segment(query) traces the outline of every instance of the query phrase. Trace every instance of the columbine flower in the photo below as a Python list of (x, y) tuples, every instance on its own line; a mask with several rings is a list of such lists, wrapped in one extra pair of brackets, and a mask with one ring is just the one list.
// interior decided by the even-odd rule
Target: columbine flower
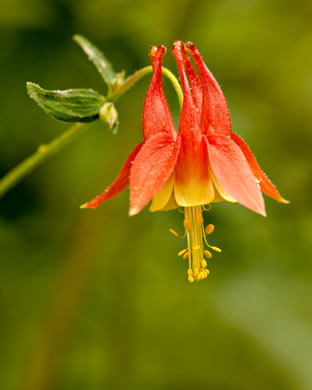
[[(163, 90), (161, 69), (163, 56), (166, 50), (165, 46), (151, 47), (150, 56), (153, 69), (153, 76), (145, 98), (143, 117), (143, 135), (144, 141), (135, 147), (128, 157), (117, 179), (100, 195), (81, 207), (88, 208), (95, 208), (101, 203), (115, 196), (130, 184), (130, 216), (139, 213), (146, 204), (152, 200), (150, 211), (166, 210), (178, 207), (184, 208), (184, 227), (187, 240), (187, 248), (180, 251), (178, 255), (188, 259), (188, 281), (204, 279), (209, 274), (206, 259), (212, 256), (210, 251), (204, 248), (205, 243), (210, 249), (221, 252), (219, 248), (208, 244), (206, 235), (212, 233), (214, 226), (210, 224), (204, 228), (202, 210), (213, 202), (237, 202), (255, 212), (265, 216), (265, 208), (261, 190), (275, 200), (286, 203), (269, 179), (262, 171), (248, 146), (240, 137), (232, 132), (229, 112), (222, 90), (207, 67), (194, 44), (188, 41), (185, 45), (180, 41), (175, 41), (172, 50), (176, 60), (183, 91), (184, 99), (177, 134)], [(198, 76), (191, 63), (187, 51), (192, 57), (197, 68)], [(169, 229), (174, 235), (178, 235), (174, 230)]]

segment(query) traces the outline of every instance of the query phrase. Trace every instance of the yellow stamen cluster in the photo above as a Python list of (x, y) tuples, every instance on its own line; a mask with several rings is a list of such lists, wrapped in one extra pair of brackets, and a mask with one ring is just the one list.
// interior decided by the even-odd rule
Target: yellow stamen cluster
[[(209, 245), (205, 236), (211, 234), (214, 230), (214, 225), (210, 224), (204, 228), (204, 222), (202, 214), (202, 206), (195, 206), (193, 207), (185, 207), (184, 209), (185, 217), (183, 225), (186, 233), (182, 236), (187, 238), (188, 247), (178, 252), (178, 255), (184, 259), (188, 259), (188, 269), (187, 273), (189, 282), (199, 281), (206, 278), (209, 274), (209, 270), (207, 268), (207, 262), (204, 258), (210, 259), (212, 257), (212, 253), (208, 250), (204, 248), (204, 242), (212, 251), (221, 252), (221, 249), (215, 246)], [(170, 232), (177, 237), (182, 237), (177, 232), (170, 228)]]

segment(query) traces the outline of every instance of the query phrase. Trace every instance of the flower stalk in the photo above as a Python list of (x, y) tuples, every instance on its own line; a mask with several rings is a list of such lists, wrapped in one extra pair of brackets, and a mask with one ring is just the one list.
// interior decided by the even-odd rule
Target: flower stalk
[(36, 152), (27, 158), (22, 162), (14, 168), (3, 177), (0, 182), (0, 197), (1, 197), (37, 167), (41, 165), (51, 157), (63, 149), (66, 145), (74, 140), (74, 139), (88, 128), (87, 124), (76, 123), (63, 133), (59, 136), (54, 139), (48, 144), (41, 144), (38, 148)]

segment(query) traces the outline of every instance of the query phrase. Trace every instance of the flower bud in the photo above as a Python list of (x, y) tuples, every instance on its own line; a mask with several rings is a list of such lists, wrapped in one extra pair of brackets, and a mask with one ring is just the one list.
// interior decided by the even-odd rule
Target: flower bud
[(100, 119), (107, 124), (109, 128), (115, 135), (117, 131), (119, 123), (118, 118), (118, 113), (113, 103), (111, 102), (107, 102), (101, 107), (100, 112)]

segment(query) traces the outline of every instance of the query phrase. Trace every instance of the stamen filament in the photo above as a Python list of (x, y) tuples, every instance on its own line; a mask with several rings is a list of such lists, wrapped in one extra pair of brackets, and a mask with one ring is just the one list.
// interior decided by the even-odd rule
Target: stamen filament
[(211, 249), (219, 253), (223, 252), (222, 251), (221, 249), (215, 246), (211, 246), (207, 241), (205, 231), (203, 228), (203, 236), (205, 244)]
[(207, 277), (208, 273), (207, 267), (207, 263), (204, 259), (203, 240), (203, 236), (205, 236), (203, 223), (204, 221), (202, 215), (202, 206), (196, 206), (194, 207), (185, 207), (184, 211), (185, 215), (184, 226), (186, 230), (187, 239), (188, 243), (189, 265), (188, 274), (188, 280), (191, 282), (195, 280), (198, 281)]
[(186, 232), (182, 235), (184, 236), (179, 235), (179, 233), (177, 233), (174, 229), (170, 228), (172, 229), (169, 229), (169, 232), (176, 237), (181, 238), (185, 238), (186, 234)]
[(177, 237), (181, 238), (186, 237), (187, 239), (187, 248), (183, 249), (178, 252), (178, 256), (188, 260), (188, 269), (187, 273), (189, 282), (198, 281), (204, 279), (209, 275), (209, 271), (207, 267), (207, 261), (203, 258), (209, 259), (212, 257), (212, 253), (208, 250), (204, 248), (204, 242), (207, 247), (216, 252), (221, 252), (221, 249), (215, 246), (210, 245), (207, 241), (206, 235), (211, 234), (214, 230), (214, 224), (209, 224), (204, 228), (204, 220), (202, 214), (202, 210), (207, 210), (202, 206), (193, 206), (191, 207), (185, 207), (184, 210), (185, 217), (183, 223), (185, 231), (183, 236), (179, 235), (174, 229), (169, 229), (170, 233)]

